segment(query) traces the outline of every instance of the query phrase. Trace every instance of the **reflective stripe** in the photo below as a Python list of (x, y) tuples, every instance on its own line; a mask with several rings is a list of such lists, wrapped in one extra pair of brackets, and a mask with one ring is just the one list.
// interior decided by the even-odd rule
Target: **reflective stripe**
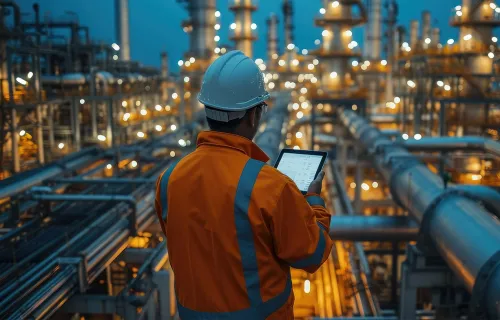
[(248, 297), (250, 301), (250, 306), (256, 306), (262, 303), (260, 291), (260, 281), (258, 271), (256, 252), (251, 224), (248, 215), (248, 210), (251, 198), (252, 191), (258, 175), (265, 163), (256, 160), (250, 159), (246, 164), (241, 174), (236, 192), (234, 209), (236, 230), (239, 249), (242, 261), (244, 275)]
[(303, 268), (317, 265), (321, 264), (321, 263), (325, 249), (326, 243), (324, 233), (324, 227), (318, 221), (318, 227), (319, 237), (317, 245), (315, 250), (312, 255), (304, 259), (291, 263), (291, 266), (295, 268)]
[(282, 307), (287, 301), (292, 291), (292, 286), (291, 277), (289, 273), (286, 281), (286, 285), (284, 291), (271, 299), (263, 303), (259, 306), (232, 312), (200, 312), (189, 309), (183, 306), (178, 302), (177, 302), (180, 318), (183, 320), (263, 320)]
[(326, 207), (324, 200), (321, 197), (317, 196), (310, 196), (306, 198), (306, 199), (310, 206), (320, 205), (321, 206)]
[(166, 221), (168, 212), (168, 206), (167, 195), (169, 179), (175, 167), (180, 160), (181, 159), (174, 161), (164, 173), (161, 179), (160, 184), (160, 192), (162, 211), (162, 217), (163, 221)]
[(252, 227), (248, 215), (248, 210), (254, 185), (257, 179), (258, 175), (265, 163), (251, 159), (246, 163), (239, 180), (235, 197), (235, 204), (234, 209), (237, 240), (242, 262), (242, 266), (246, 288), (250, 304), (250, 308), (231, 312), (202, 312), (189, 309), (177, 302), (180, 318), (183, 320), (207, 320), (224, 319), (247, 320), (263, 320), (283, 306), (288, 299), (292, 291), (291, 277), (289, 273), (283, 292), (263, 303), (260, 291), (260, 281)]

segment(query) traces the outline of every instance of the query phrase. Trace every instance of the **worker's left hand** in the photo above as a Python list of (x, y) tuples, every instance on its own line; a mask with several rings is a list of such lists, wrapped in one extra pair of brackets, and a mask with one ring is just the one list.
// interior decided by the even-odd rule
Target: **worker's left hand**
[(312, 181), (308, 189), (308, 193), (321, 194), (322, 186), (322, 181), (325, 175), (325, 174), (323, 171), (319, 173), (316, 179)]

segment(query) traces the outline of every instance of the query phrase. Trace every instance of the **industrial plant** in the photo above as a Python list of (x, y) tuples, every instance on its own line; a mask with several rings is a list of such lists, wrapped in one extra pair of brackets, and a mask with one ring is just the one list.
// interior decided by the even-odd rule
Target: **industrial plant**
[[(22, 12), (19, 1), (0, 1), (0, 144), (0, 319), (95, 319), (156, 320), (179, 319), (166, 240), (155, 212), (155, 182), (172, 162), (195, 150), (198, 133), (208, 129), (203, 105), (197, 99), (205, 71), (214, 60), (233, 50), (240, 50), (258, 64), (271, 99), (254, 142), (275, 162), (282, 148), (328, 151), (322, 196), (331, 215), (330, 235), (335, 243), (326, 263), (314, 274), (291, 268), (295, 319), (448, 320), (500, 320), (500, 123), (499, 48), (495, 30), (500, 24), (500, 5), (491, 0), (454, 0), (448, 17), (438, 17), (460, 33), (456, 39), (444, 39), (430, 11), (422, 11), (420, 20), (404, 21), (399, 18), (405, 0), (306, 0), (317, 14), (309, 17), (296, 11), (297, 0), (265, 0), (280, 3), (281, 11), (268, 13), (267, 25), (257, 25), (253, 18), (260, 9), (257, 0), (175, 0), (189, 17), (178, 25), (189, 40), (189, 49), (175, 62), (180, 70), (169, 70), (170, 52), (157, 52), (160, 69), (131, 60), (131, 30), (129, 0), (114, 0), (115, 42), (95, 41), (93, 34), (72, 15), (57, 20), (43, 15), (43, 3), (33, 5), (30, 12)], [(311, 39), (309, 48), (301, 48), (295, 43), (298, 15), (321, 28), (321, 39)], [(257, 40), (266, 42), (266, 59), (256, 58), (254, 47)], [(221, 23), (222, 7), (232, 15), (230, 24)], [(354, 30), (363, 31), (363, 41), (354, 41)], [(229, 37), (222, 39), (221, 29), (229, 30)]]

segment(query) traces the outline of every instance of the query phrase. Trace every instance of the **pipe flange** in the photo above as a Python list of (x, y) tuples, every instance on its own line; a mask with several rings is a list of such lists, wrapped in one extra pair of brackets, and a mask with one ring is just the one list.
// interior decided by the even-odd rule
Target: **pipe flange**
[(370, 126), (366, 126), (359, 129), (359, 140), (364, 141), (364, 142), (366, 145), (370, 145), (372, 140), (379, 138), (375, 135), (374, 134), (374, 138), (370, 139), (365, 138), (366, 135), (372, 132), (380, 133), (379, 132), (379, 130), (373, 127)]
[(435, 248), (432, 242), (430, 241), (428, 236), (430, 228), (431, 221), (434, 215), (436, 209), (439, 204), (450, 196), (462, 196), (462, 192), (458, 190), (454, 189), (444, 189), (431, 203), (426, 209), (423, 215), (421, 223), (418, 245), (419, 249), (425, 252), (436, 252)]
[(373, 147), (369, 149), (369, 153), (373, 153), (378, 154), (384, 153), (388, 148), (392, 147), (393, 143), (392, 141), (388, 140), (385, 140), (381, 141), (375, 142)]
[(485, 304), (486, 300), (485, 298), (486, 290), (490, 282), (491, 277), (500, 266), (500, 250), (491, 256), (488, 260), (480, 269), (476, 277), (471, 296), (471, 300), (469, 306), (469, 312), (468, 319), (473, 320), (477, 320), (488, 319), (487, 306)]

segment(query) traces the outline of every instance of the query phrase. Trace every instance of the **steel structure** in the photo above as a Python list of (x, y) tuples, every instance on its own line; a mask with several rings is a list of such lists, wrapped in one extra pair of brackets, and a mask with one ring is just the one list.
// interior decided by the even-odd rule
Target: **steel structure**
[[(272, 12), (268, 18), (267, 61), (256, 59), (272, 98), (255, 140), (273, 163), (283, 147), (329, 151), (323, 195), (333, 215), (330, 234), (336, 243), (325, 264), (313, 276), (293, 268), (294, 312), (298, 319), (498, 319), (500, 315), (500, 161), (497, 60), (498, 49), (493, 30), (499, 25), (500, 10), (492, 0), (464, 0), (453, 8), (450, 26), (459, 28), (460, 38), (443, 42), (428, 10), (409, 23), (409, 32), (398, 22), (398, 2), (391, 0), (325, 0), (318, 2), (319, 16), (310, 18), (322, 29), (322, 38), (315, 41), (316, 49), (298, 48), (294, 41), (294, 1), (282, 1), (282, 19)], [(34, 20), (27, 21), (14, 1), (1, 1), (1, 14), (0, 55), (6, 57), (0, 65), (3, 99), (0, 105), (2, 178), (0, 185), (0, 319), (65, 319), (70, 318), (177, 319), (173, 282), (163, 234), (153, 211), (155, 178), (173, 161), (193, 151), (198, 131), (205, 129), (204, 113), (196, 98), (204, 71), (213, 60), (234, 48), (224, 44), (218, 31), (227, 26), (236, 47), (252, 57), (257, 25), (251, 20), (258, 3), (248, 0), (232, 0), (226, 5), (235, 13), (235, 21), (223, 27), (217, 1), (177, 0), (189, 13), (181, 27), (190, 36), (189, 48), (178, 63), (180, 74), (172, 74), (168, 66), (169, 54), (161, 53), (161, 69), (148, 68), (130, 60), (128, 0), (115, 0), (117, 44), (94, 43), (87, 28), (74, 19), (41, 21), (38, 6), (33, 6)], [(363, 48), (353, 39), (353, 28), (366, 24)], [(69, 38), (53, 36), (56, 29), (68, 30)], [(283, 52), (279, 49), (280, 28), (283, 32)]]

